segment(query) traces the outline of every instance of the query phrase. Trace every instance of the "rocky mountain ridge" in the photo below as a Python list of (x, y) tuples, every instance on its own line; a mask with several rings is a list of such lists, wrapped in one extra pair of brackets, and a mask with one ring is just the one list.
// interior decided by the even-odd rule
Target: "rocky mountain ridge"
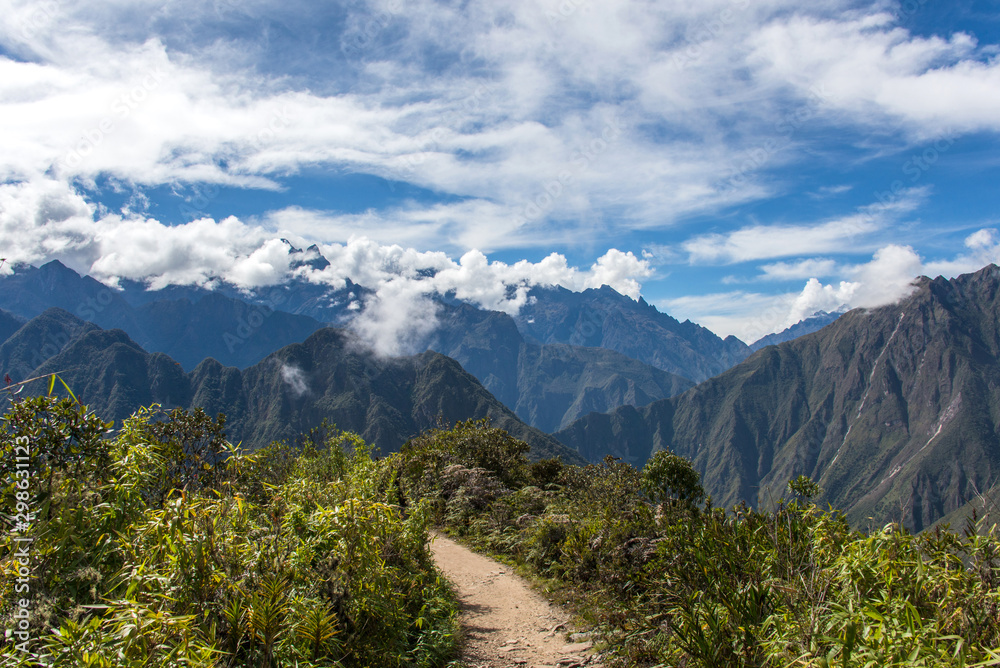
[(1000, 270), (993, 266), (952, 280), (919, 278), (913, 294), (897, 304), (870, 310), (854, 309), (820, 331), (759, 351), (742, 363), (680, 395), (638, 408), (628, 406), (582, 418), (555, 435), (591, 461), (609, 452), (640, 466), (655, 450), (670, 449), (694, 461), (715, 501), (727, 505), (742, 501), (761, 505), (780, 495), (786, 482), (800, 474), (816, 479), (825, 491), (819, 501), (844, 510), (855, 525), (899, 519), (918, 531), (965, 504), (980, 490), (991, 489), (1000, 475)]

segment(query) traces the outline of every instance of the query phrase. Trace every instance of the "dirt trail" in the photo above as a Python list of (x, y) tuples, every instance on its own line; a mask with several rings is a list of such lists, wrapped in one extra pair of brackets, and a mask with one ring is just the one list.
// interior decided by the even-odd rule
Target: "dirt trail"
[(442, 535), (433, 535), (431, 549), (437, 565), (456, 589), (461, 603), (461, 620), (464, 633), (464, 646), (461, 658), (462, 664), (468, 668), (569, 668), (581, 666), (599, 668), (599, 664), (591, 663), (589, 642), (567, 643), (565, 638), (568, 615), (534, 591), (508, 567), (475, 553)]

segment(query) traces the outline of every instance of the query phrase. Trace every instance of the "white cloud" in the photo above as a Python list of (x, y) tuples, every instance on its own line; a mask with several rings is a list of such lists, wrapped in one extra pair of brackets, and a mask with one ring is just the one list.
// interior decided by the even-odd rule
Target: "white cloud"
[(918, 37), (897, 26), (890, 14), (867, 14), (851, 20), (813, 17), (797, 13), (789, 18), (775, 21), (761, 28), (750, 41), (753, 49), (749, 59), (761, 81), (794, 88), (804, 95), (816, 90), (824, 91), (822, 103), (826, 109), (850, 112), (853, 122), (882, 125), (895, 120), (903, 121), (917, 136), (938, 136), (943, 128), (959, 131), (999, 130), (1000, 120), (995, 112), (1000, 104), (1000, 61), (985, 58), (972, 35), (959, 32), (947, 37), (936, 36)]
[(918, 254), (910, 246), (889, 245), (878, 250), (874, 255), (871, 262), (848, 268), (844, 272), (853, 280), (843, 280), (836, 284), (824, 285), (815, 278), (811, 278), (794, 301), (782, 325), (782, 330), (820, 310), (833, 311), (843, 306), (871, 308), (894, 303), (911, 294), (915, 288), (913, 280), (924, 272), (924, 265)]
[[(836, 271), (843, 279), (825, 284), (816, 277), (808, 278), (800, 293), (767, 294), (738, 291), (672, 299), (661, 303), (676, 316), (687, 317), (722, 335), (732, 334), (746, 342), (751, 342), (773, 332), (781, 331), (819, 311), (833, 311), (843, 307), (854, 308), (872, 308), (897, 302), (913, 292), (915, 278), (928, 272), (928, 267), (939, 266), (949, 269), (945, 275), (951, 277), (961, 273), (977, 270), (987, 263), (967, 258), (946, 263), (925, 263), (915, 250), (909, 246), (887, 245), (877, 250), (868, 263), (839, 266)], [(997, 238), (994, 230), (984, 230), (969, 236), (966, 243), (971, 247), (982, 248), (995, 257), (1000, 256), (1000, 246), (993, 245)]]
[[(773, 193), (760, 171), (801, 159), (798, 142), (777, 131), (779, 145), (736, 184), (721, 177), (776, 134), (776, 125), (802, 102), (785, 100), (782, 90), (829, 89), (829, 97), (810, 95), (809, 105), (855, 112), (834, 121), (868, 127), (873, 116), (903, 116), (917, 125), (971, 130), (996, 129), (997, 69), (968, 35), (919, 38), (899, 28), (884, 13), (851, 11), (845, 0), (809, 9), (787, 0), (747, 3), (721, 0), (692, 6), (624, 0), (604, 3), (511, 0), (457, 9), (437, 2), (362, 2), (319, 8), (291, 2), (149, 4), (142, 1), (69, 5), (8, 1), (0, 42), (24, 61), (0, 57), (0, 142), (5, 148), (0, 164), (2, 178), (92, 178), (105, 173), (151, 186), (179, 181), (274, 187), (276, 179), (307, 166), (323, 165), (395, 179), (470, 199), (465, 206), (499, 225), (461, 225), (452, 243), (464, 249), (547, 242), (534, 222), (580, 218), (582, 213), (615, 210), (614, 226), (654, 227)], [(280, 56), (261, 37), (233, 29), (246, 21), (285, 26), (287, 34), (301, 33), (294, 59)], [(448, 216), (462, 218), (458, 205), (417, 214), (426, 226), (440, 228)], [(309, 36), (343, 44), (344, 51), (311, 49)], [(277, 30), (268, 39), (291, 39)], [(138, 12), (148, 21), (125, 20)]]
[(710, 263), (727, 264), (783, 257), (808, 255), (820, 253), (853, 253), (876, 246), (875, 236), (900, 215), (914, 210), (927, 196), (929, 189), (922, 187), (901, 190), (885, 201), (861, 207), (855, 214), (819, 223), (788, 225), (753, 225), (725, 233), (715, 233), (697, 236), (682, 243), (682, 248), (687, 252), (691, 263)]
[(853, 216), (812, 225), (756, 225), (721, 234), (710, 234), (692, 238), (682, 244), (692, 263), (720, 263), (724, 264), (817, 253), (856, 251), (859, 245), (881, 228), (872, 216), (859, 214)]
[(428, 252), (357, 236), (344, 243), (320, 243), (319, 247), (331, 264), (320, 272), (303, 266), (293, 272), (290, 267), (289, 246), (277, 237), (286, 237), (301, 245), (296, 211), (274, 218), (274, 226), (292, 220), (294, 230), (249, 225), (232, 216), (221, 221), (205, 218), (171, 226), (141, 215), (124, 216), (99, 212), (72, 189), (57, 180), (0, 185), (0, 244), (9, 263), (35, 263), (58, 258), (75, 269), (111, 284), (122, 278), (145, 281), (154, 289), (173, 284), (206, 285), (217, 277), (247, 289), (282, 283), (294, 274), (338, 289), (347, 277), (375, 291), (353, 326), (381, 355), (416, 351), (436, 325), (436, 312), (431, 297), (448, 294), (482, 307), (515, 313), (524, 305), (529, 287), (559, 285), (576, 291), (607, 284), (622, 293), (638, 299), (642, 280), (654, 274), (648, 260), (611, 248), (586, 270), (570, 266), (563, 255), (553, 253), (538, 262), (521, 261), (511, 264), (491, 260), (477, 249), (464, 253), (457, 261), (440, 251)]
[(426, 295), (426, 286), (417, 281), (404, 279), (390, 280), (380, 287), (375, 298), (369, 301), (362, 312), (352, 321), (351, 328), (359, 334), (361, 341), (378, 355), (391, 356), (416, 353), (424, 350), (429, 335), (437, 328), (437, 305)]
[(983, 228), (965, 238), (965, 245), (968, 251), (960, 254), (953, 258), (927, 262), (925, 266), (925, 273), (931, 277), (941, 275), (948, 277), (975, 271), (986, 265), (1000, 263), (1000, 235), (995, 228)]
[[(895, 293), (906, 287), (896, 279), (915, 266), (916, 251), (889, 245), (888, 226), (921, 202), (929, 189), (902, 190), (879, 204), (814, 224), (759, 224), (733, 230), (724, 216), (717, 231), (665, 249), (652, 240), (641, 258), (612, 249), (585, 268), (571, 267), (559, 253), (535, 262), (492, 263), (486, 254), (502, 249), (569, 245), (606, 250), (628, 232), (668, 228), (681, 220), (772, 196), (786, 187), (772, 172), (813, 159), (818, 136), (887, 136), (897, 150), (946, 129), (954, 135), (1000, 129), (1000, 67), (995, 48), (962, 33), (923, 37), (907, 32), (878, 4), (865, 8), (846, 0), (807, 4), (790, 0), (675, 2), (544, 0), (503, 0), (456, 5), (429, 0), (363, 0), (347, 3), (116, 0), (99, 4), (5, 0), (1, 30), (0, 85), (0, 237), (6, 257), (35, 263), (55, 258), (110, 281), (116, 277), (149, 278), (153, 284), (200, 283), (218, 275), (248, 289), (282, 280), (288, 265), (277, 236), (319, 243), (333, 266), (310, 279), (335, 285), (348, 276), (381, 292), (370, 318), (392, 330), (393, 305), (448, 291), (487, 307), (516, 311), (529, 285), (562, 285), (576, 290), (606, 284), (635, 297), (654, 263), (675, 262), (682, 251), (691, 264), (724, 264), (792, 258), (763, 266), (764, 279), (825, 279), (802, 293), (794, 312), (846, 297), (867, 304), (869, 284), (885, 279)], [(86, 200), (77, 184), (109, 179), (140, 186), (211, 184), (278, 189), (288, 176), (313, 169), (374, 175), (424, 188), (439, 196), (434, 203), (410, 201), (351, 215), (292, 206), (251, 219), (198, 220), (176, 226), (168, 213), (154, 221), (137, 208), (111, 213)], [(923, 269), (950, 273), (998, 258), (997, 237), (976, 233), (957, 257), (924, 263)], [(707, 314), (724, 331), (745, 315), (724, 300), (780, 300), (749, 292), (680, 306)], [(828, 255), (877, 253), (865, 267), (836, 266)], [(881, 150), (861, 145), (851, 157), (864, 160)], [(818, 190), (824, 195), (843, 193), (843, 185)]]
[(789, 306), (794, 298), (794, 294), (775, 295), (744, 291), (728, 292), (689, 296), (665, 300), (656, 305), (680, 319), (689, 319), (708, 328), (722, 337), (732, 335), (748, 343), (774, 331), (779, 331), (788, 314)]
[(308, 383), (305, 374), (302, 369), (294, 365), (281, 364), (280, 374), (283, 382), (287, 385), (294, 395), (298, 397), (304, 395), (308, 390)]
[(765, 280), (788, 280), (827, 276), (837, 273), (838, 265), (833, 259), (810, 258), (794, 262), (779, 262), (763, 265), (761, 278)]

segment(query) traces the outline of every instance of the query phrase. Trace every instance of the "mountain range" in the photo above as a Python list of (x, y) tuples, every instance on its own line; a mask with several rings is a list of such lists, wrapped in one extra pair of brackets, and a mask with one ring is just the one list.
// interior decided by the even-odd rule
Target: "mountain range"
[[(534, 456), (560, 455), (569, 462), (598, 461), (610, 453), (640, 467), (655, 451), (668, 448), (693, 460), (717, 504), (765, 504), (782, 495), (786, 481), (800, 474), (814, 478), (824, 490), (819, 500), (843, 510), (854, 525), (900, 519), (916, 531), (962, 512), (978, 493), (1000, 483), (1000, 328), (996, 301), (1000, 286), (996, 266), (951, 280), (918, 278), (912, 294), (898, 304), (875, 309), (817, 314), (786, 330), (748, 345), (732, 337), (724, 339), (691, 322), (682, 322), (606, 287), (579, 292), (535, 287), (517, 316), (478, 308), (444, 295), (437, 301), (437, 326), (413, 356), (380, 358), (349, 327), (375, 293), (348, 280), (333, 288), (302, 279), (250, 293), (222, 283), (155, 290), (125, 280), (116, 290), (54, 262), (38, 267), (20, 267), (0, 285), (0, 366), (14, 380), (57, 370), (97, 412), (118, 420), (149, 402), (227, 413), (230, 437), (255, 445), (292, 437), (328, 418), (391, 452), (416, 433), (445, 421), (485, 416), (532, 444)], [(316, 248), (289, 248), (296, 269), (323, 270), (327, 262)]]
[(819, 311), (782, 331), (767, 335), (750, 344), (750, 350), (754, 352), (769, 345), (776, 345), (819, 330), (833, 322), (845, 312), (847, 308), (843, 308), (833, 312)]
[[(374, 293), (350, 281), (339, 287), (323, 286), (298, 277), (284, 284), (247, 292), (218, 281), (206, 286), (173, 286), (151, 291), (143, 284), (124, 280), (116, 290), (53, 261), (40, 267), (22, 266), (0, 281), (0, 306), (22, 319), (32, 318), (55, 306), (106, 329), (121, 329), (145, 351), (166, 353), (189, 372), (207, 358), (245, 370), (282, 347), (302, 341), (324, 326), (348, 326)], [(705, 368), (723, 368), (713, 357), (724, 346), (721, 339), (688, 322), (684, 326), (699, 337), (694, 342), (673, 334), (669, 342), (659, 344), (658, 351), (683, 349), (672, 358), (693, 360), (688, 366), (672, 365), (684, 373), (672, 373), (607, 347), (589, 347), (593, 342), (573, 334), (574, 324), (549, 317), (553, 327), (580, 344), (561, 343), (556, 335), (544, 344), (525, 334), (510, 316), (443, 298), (437, 302), (439, 326), (418, 345), (419, 350), (434, 350), (456, 359), (523, 420), (544, 431), (554, 431), (591, 411), (607, 411), (625, 403), (640, 405), (676, 394), (691, 387)], [(623, 319), (614, 314), (633, 311), (637, 302), (606, 288), (587, 292), (582, 302), (577, 293), (544, 291), (531, 299), (555, 312), (558, 299), (570, 299), (589, 314), (588, 300), (598, 302), (607, 322)], [(303, 251), (289, 245), (293, 268), (323, 269), (328, 263), (314, 246)], [(644, 303), (639, 312), (651, 323), (665, 321), (683, 326)]]
[(898, 519), (918, 531), (974, 499), (977, 491), (990, 489), (1000, 478), (1000, 270), (993, 266), (952, 280), (919, 278), (912, 295), (897, 304), (869, 310), (857, 309), (844, 314), (822, 330), (760, 350), (744, 362), (678, 396), (639, 407), (623, 406), (608, 413), (587, 415), (555, 435), (589, 460), (609, 451), (639, 466), (655, 451), (666, 448), (693, 460), (715, 502), (727, 505), (741, 501), (763, 505), (782, 494), (785, 482), (801, 474), (815, 479), (824, 490), (819, 500), (844, 511), (854, 525)]
[(752, 352), (746, 344), (733, 336), (722, 339), (707, 329), (689, 321), (681, 322), (661, 312), (641, 298), (633, 300), (606, 286), (576, 293), (561, 287), (536, 287), (530, 291), (528, 302), (520, 311), (515, 322), (528, 340), (545, 344), (556, 343), (609, 349), (662, 370), (699, 382), (718, 374), (744, 359)]
[(430, 351), (410, 357), (386, 358), (370, 354), (349, 331), (322, 327), (301, 343), (285, 346), (244, 371), (207, 358), (188, 373), (166, 354), (146, 352), (121, 329), (105, 330), (54, 307), (25, 323), (0, 346), (0, 364), (31, 377), (58, 372), (82, 402), (104, 418), (119, 422), (139, 408), (156, 403), (167, 409), (203, 407), (209, 414), (225, 413), (227, 437), (254, 447), (276, 440), (290, 440), (327, 420), (345, 430), (354, 431), (384, 452), (396, 451), (407, 439), (435, 426), (472, 418), (490, 417), (491, 422), (530, 444), (532, 458), (560, 456), (564, 461), (585, 464), (584, 460), (545, 433), (523, 423), (454, 360)]

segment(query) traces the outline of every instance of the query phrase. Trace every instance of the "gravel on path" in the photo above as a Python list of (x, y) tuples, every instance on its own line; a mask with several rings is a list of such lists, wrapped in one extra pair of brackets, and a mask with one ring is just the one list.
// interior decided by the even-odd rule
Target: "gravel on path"
[(592, 662), (590, 641), (569, 643), (565, 640), (568, 629), (568, 614), (550, 603), (507, 566), (478, 554), (440, 534), (433, 534), (430, 546), (437, 566), (456, 589), (461, 606), (461, 620), (463, 635), (461, 665), (471, 668), (599, 668), (600, 664)]

